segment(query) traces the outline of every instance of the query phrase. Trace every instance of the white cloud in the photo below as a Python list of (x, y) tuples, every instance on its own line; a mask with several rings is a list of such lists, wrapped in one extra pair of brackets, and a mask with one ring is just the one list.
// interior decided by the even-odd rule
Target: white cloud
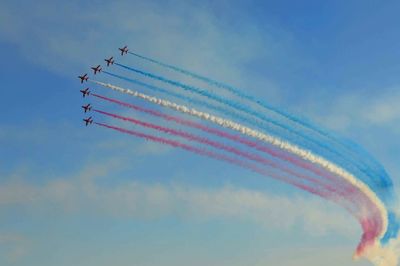
[[(242, 74), (242, 66), (256, 58), (269, 57), (286, 42), (282, 34), (278, 40), (256, 26), (245, 21), (231, 26), (222, 22), (218, 15), (206, 5), (200, 5), (195, 2), (169, 1), (163, 4), (150, 1), (143, 2), (120, 1), (88, 6), (79, 2), (71, 2), (55, 3), (51, 1), (37, 5), (30, 5), (29, 11), (20, 8), (17, 3), (3, 1), (0, 5), (0, 38), (17, 46), (25, 58), (37, 64), (45, 66), (51, 70), (62, 74), (73, 75), (89, 66), (101, 61), (106, 56), (117, 53), (117, 47), (127, 43), (132, 50), (146, 54), (177, 65), (185, 66), (195, 71), (239, 85), (250, 82), (252, 84), (269, 84), (270, 96), (276, 92), (271, 81), (259, 75), (258, 80), (249, 82), (255, 77), (248, 77)], [(230, 4), (226, 3), (220, 7), (228, 10)], [(35, 27), (30, 26), (34, 22)], [(130, 61), (136, 60), (131, 57)]]
[(0, 207), (14, 206), (23, 208), (28, 212), (34, 214), (36, 210), (45, 210), (58, 211), (64, 213), (79, 213), (94, 212), (98, 214), (119, 218), (148, 219), (156, 219), (173, 214), (184, 220), (193, 220), (200, 221), (216, 219), (233, 219), (238, 221), (255, 223), (266, 228), (276, 228), (280, 230), (289, 230), (300, 224), (307, 233), (320, 235), (329, 233), (333, 233), (348, 237), (355, 236), (359, 231), (355, 220), (349, 221), (349, 214), (324, 201), (306, 197), (288, 197), (281, 195), (270, 195), (256, 191), (228, 186), (217, 188), (198, 188), (180, 184), (147, 184), (136, 181), (128, 181), (105, 186), (101, 184), (101, 176), (112, 176), (110, 169), (116, 168), (116, 164), (112, 164), (87, 168), (75, 177), (53, 179), (41, 185), (32, 184), (22, 179), (12, 178), (0, 185)]
[[(337, 95), (332, 99), (313, 99), (303, 103), (302, 107), (306, 108), (316, 120), (330, 128), (342, 131), (356, 130), (363, 128), (383, 128), (391, 130), (396, 130), (400, 129), (397, 122), (400, 120), (400, 107), (398, 104), (400, 97), (399, 89), (396, 87), (379, 90), (379, 93), (375, 91), (368, 93), (371, 95), (366, 95), (362, 92), (358, 91), (352, 91)], [(316, 110), (323, 110), (320, 112), (310, 112), (311, 109)], [(325, 102), (329, 100), (329, 103)]]
[(364, 104), (363, 117), (372, 124), (374, 124), (378, 126), (393, 123), (400, 121), (400, 107), (399, 103), (400, 99), (400, 93), (398, 88), (394, 89), (388, 90), (393, 93), (386, 93), (370, 100), (370, 104)]
[[(30, 183), (23, 179), (14, 177), (0, 184), (0, 213), (4, 207), (23, 208), (30, 216), (38, 213), (42, 216), (48, 213), (64, 216), (85, 214), (122, 219), (156, 220), (173, 215), (186, 223), (201, 223), (216, 220), (222, 220), (225, 224), (229, 222), (251, 224), (270, 232), (288, 232), (300, 230), (308, 235), (334, 237), (338, 235), (342, 238), (357, 241), (360, 231), (355, 220), (338, 207), (317, 198), (302, 196), (290, 196), (275, 194), (268, 194), (258, 191), (230, 186), (226, 186), (214, 188), (194, 187), (189, 185), (172, 183), (145, 183), (137, 181), (111, 182), (104, 185), (105, 178), (112, 178), (111, 171), (116, 167), (113, 163), (109, 165), (104, 164), (100, 167), (89, 167), (77, 175), (70, 177), (53, 179), (40, 185)], [(269, 265), (278, 261), (283, 265), (319, 265), (328, 258), (335, 258), (336, 262), (344, 262), (339, 265), (353, 265), (350, 259), (354, 247), (343, 248), (333, 254), (331, 247), (303, 249), (293, 249), (289, 243), (290, 249), (266, 250), (267, 257), (263, 255), (239, 257), (228, 263), (226, 259), (204, 257), (197, 260), (193, 265), (238, 265)], [(166, 262), (166, 265), (179, 265), (186, 261), (191, 261), (193, 257), (188, 258), (183, 253), (173, 259), (168, 257), (167, 261), (180, 259), (176, 263)], [(147, 261), (142, 257), (144, 265), (153, 265), (151, 260)]]

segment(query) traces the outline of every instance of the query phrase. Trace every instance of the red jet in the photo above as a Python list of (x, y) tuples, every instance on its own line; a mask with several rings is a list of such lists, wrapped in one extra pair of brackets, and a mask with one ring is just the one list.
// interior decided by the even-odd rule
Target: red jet
[(81, 90), (80, 91), (82, 94), (83, 98), (85, 98), (85, 96), (89, 96), (90, 94), (89, 88), (85, 88), (87, 89)]
[(91, 68), (94, 72), (94, 76), (95, 75), (100, 72), (102, 71), (102, 69), (100, 65), (99, 65), (95, 67), (91, 67)]
[(87, 111), (91, 111), (92, 107), (90, 104), (88, 104), (81, 107), (84, 109), (84, 113), (89, 112)]
[(77, 77), (81, 80), (81, 83), (83, 83), (83, 81), (87, 81), (88, 79), (88, 77), (86, 73), (83, 75)]
[(87, 118), (82, 120), (84, 121), (86, 126), (89, 126), (87, 125), (92, 124), (93, 120), (92, 121), (92, 117)]
[(126, 45), (122, 48), (117, 48), (121, 51), (121, 55), (127, 54), (128, 53), (128, 49)]
[(110, 59), (105, 59), (103, 60), (107, 62), (107, 67), (114, 64), (114, 60), (113, 57), (108, 58)]

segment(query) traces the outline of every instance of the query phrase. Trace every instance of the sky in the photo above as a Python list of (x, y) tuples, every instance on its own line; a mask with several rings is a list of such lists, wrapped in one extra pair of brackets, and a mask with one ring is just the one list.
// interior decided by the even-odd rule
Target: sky
[[(357, 222), (338, 206), (284, 184), (227, 164), (97, 127), (83, 127), (81, 105), (87, 102), (78, 91), (83, 88), (76, 77), (111, 55), (118, 56), (117, 48), (127, 44), (131, 50), (243, 88), (248, 93), (292, 113), (307, 118), (361, 145), (383, 165), (393, 180), (397, 191), (400, 185), (400, 142), (397, 137), (400, 132), (400, 85), (398, 1), (251, 1), (59, 1), (6, 1), (0, 1), (0, 56), (1, 60), (0, 125), (0, 265), (74, 265), (81, 266), (130, 265), (151, 266), (216, 265), (221, 266), (258, 265), (328, 265), (371, 265), (366, 261), (352, 261), (351, 257), (360, 238), (361, 230)], [(131, 57), (124, 57), (122, 62), (156, 71), (162, 70)]]

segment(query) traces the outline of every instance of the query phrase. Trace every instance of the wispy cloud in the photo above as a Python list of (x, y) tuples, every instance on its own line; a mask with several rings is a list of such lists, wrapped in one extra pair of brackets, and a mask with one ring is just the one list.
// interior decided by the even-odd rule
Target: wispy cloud
[(29, 183), (23, 179), (12, 178), (0, 185), (0, 207), (7, 207), (12, 206), (22, 208), (27, 212), (34, 215), (36, 210), (44, 210), (60, 212), (64, 214), (76, 214), (91, 212), (116, 218), (135, 219), (158, 219), (173, 214), (184, 220), (206, 221), (216, 219), (233, 219), (237, 221), (250, 222), (269, 229), (274, 228), (285, 230), (291, 229), (296, 225), (301, 224), (303, 229), (309, 233), (318, 235), (334, 232), (343, 236), (355, 235), (358, 230), (355, 220), (349, 223), (349, 215), (343, 212), (338, 208), (316, 199), (302, 196), (289, 197), (282, 195), (269, 195), (261, 192), (229, 186), (225, 186), (217, 188), (199, 188), (182, 184), (168, 183), (147, 184), (139, 181), (133, 181), (117, 182), (112, 185), (102, 185), (105, 177), (112, 178), (111, 169), (115, 168), (116, 164), (104, 165), (102, 167), (92, 166), (72, 177), (64, 178), (53, 178), (48, 182), (41, 185)]
[[(154, 1), (139, 2), (121, 1), (88, 6), (77, 2), (55, 3), (48, 1), (40, 7), (34, 5), (30, 6), (29, 12), (25, 9), (20, 9), (18, 4), (10, 2), (1, 4), (0, 29), (0, 39), (15, 44), (26, 58), (55, 72), (70, 74), (102, 60), (106, 53), (117, 54), (116, 47), (126, 44), (131, 45), (131, 49), (180, 65), (189, 67), (193, 70), (199, 70), (204, 74), (213, 76), (214, 71), (218, 73), (216, 76), (239, 85), (250, 81), (254, 84), (270, 85), (269, 90), (273, 91), (274, 86), (265, 77), (258, 81), (240, 74), (244, 65), (253, 60), (272, 56), (286, 43), (283, 35), (278, 39), (264, 31), (259, 27), (246, 21), (231, 26), (221, 21), (219, 15), (206, 4), (198, 4), (194, 1), (185, 2), (179, 1), (168, 1), (168, 3), (158, 3)], [(35, 21), (36, 27), (29, 27), (29, 21)], [(229, 3), (220, 8), (229, 9)], [(90, 13), (81, 11), (90, 7)], [(60, 23), (67, 20), (68, 24)]]
[(309, 103), (311, 108), (315, 107), (318, 103), (325, 106), (324, 110), (325, 116), (317, 118), (323, 123), (332, 128), (339, 130), (348, 130), (357, 127), (377, 127), (395, 130), (400, 130), (396, 122), (400, 120), (400, 108), (398, 104), (400, 98), (400, 94), (398, 88), (394, 87), (392, 88), (380, 89), (378, 93), (369, 92), (369, 96), (362, 92), (348, 92), (335, 98), (329, 105), (316, 100)]

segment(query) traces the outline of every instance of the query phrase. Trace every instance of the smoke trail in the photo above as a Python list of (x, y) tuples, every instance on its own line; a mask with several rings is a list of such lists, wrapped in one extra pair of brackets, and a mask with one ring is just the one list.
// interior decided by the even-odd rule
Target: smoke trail
[[(221, 154), (217, 154), (207, 150), (198, 148), (170, 140), (157, 137), (148, 137), (151, 135), (147, 135), (133, 131), (111, 126), (106, 126), (115, 129), (121, 132), (141, 137), (146, 136), (151, 140), (181, 148), (216, 159), (229, 162), (248, 169), (260, 174), (288, 183), (318, 196), (329, 199), (346, 208), (349, 212), (363, 221), (376, 224), (375, 229), (379, 227), (379, 220), (375, 220), (374, 214), (369, 218), (365, 218), (359, 217), (359, 214), (354, 212), (354, 211), (351, 207), (336, 199), (329, 196), (333, 191), (332, 187), (318, 187), (318, 188), (296, 181), (286, 175), (282, 176), (282, 172), (286, 172), (292, 175), (293, 171), (290, 172), (285, 169), (283, 169), (278, 166), (280, 170), (278, 173), (274, 172), (271, 172), (271, 168), (267, 171), (254, 165), (241, 160), (226, 156)], [(147, 126), (176, 135), (180, 135), (188, 139), (194, 140), (195, 137), (184, 134), (168, 129), (163, 128), (158, 126), (132, 119), (127, 118), (97, 110), (97, 112), (120, 119), (129, 121), (143, 126)], [(364, 202), (368, 208), (363, 211), (371, 211), (374, 207), (369, 200)], [(245, 157), (242, 152), (233, 152), (232, 148), (228, 148), (229, 151)], [(351, 202), (351, 198), (349, 202), (357, 205), (357, 202)], [(366, 232), (370, 230), (369, 228), (365, 228)], [(268, 163), (269, 166), (275, 167), (275, 166)], [(214, 147), (215, 144), (208, 144)], [(237, 164), (238, 160), (242, 163)], [(197, 140), (203, 143), (203, 140)]]
[[(234, 116), (244, 122), (248, 122), (251, 119), (246, 119), (241, 116), (235, 112), (226, 109), (216, 105), (211, 104), (206, 101), (195, 99), (172, 91), (145, 83), (138, 80), (129, 78), (116, 74), (107, 71), (103, 71), (103, 73), (134, 84), (144, 87), (153, 91), (160, 92), (165, 94), (188, 102), (197, 105), (222, 113), (228, 116)], [(257, 124), (257, 121), (253, 120), (252, 119), (253, 124)]]
[[(179, 136), (191, 141), (202, 143), (217, 149), (223, 150), (242, 157), (268, 166), (295, 177), (311, 183), (306, 186), (311, 187), (318, 188), (319, 191), (323, 191), (324, 198), (332, 201), (343, 207), (351, 214), (361, 221), (361, 224), (367, 233), (372, 229), (363, 225), (372, 223), (376, 225), (372, 230), (379, 230), (380, 226), (380, 221), (375, 219), (376, 215), (367, 215), (370, 217), (366, 218), (365, 217), (364, 211), (372, 212), (375, 208), (372, 203), (352, 187), (348, 187), (340, 183), (328, 184), (318, 179), (308, 176), (281, 165), (280, 164), (257, 155), (239, 150), (234, 147), (230, 146), (202, 137), (179, 130), (164, 127), (134, 119), (95, 109), (94, 111), (114, 118), (133, 123), (134, 124), (153, 129), (175, 136)], [(369, 236), (375, 236), (375, 231), (371, 233), (366, 234), (365, 241), (367, 244), (370, 240)], [(344, 200), (335, 196), (341, 196), (346, 200)], [(363, 206), (368, 206), (367, 210), (363, 209)], [(356, 210), (361, 208), (361, 212)], [(359, 249), (362, 250), (361, 246)]]
[[(134, 84), (139, 85), (154, 91), (159, 92), (187, 101), (191, 103), (200, 105), (207, 108), (220, 112), (229, 116), (232, 116), (239, 120), (243, 122), (249, 122), (249, 123), (270, 131), (271, 129), (264, 126), (255, 120), (251, 118), (247, 118), (243, 116), (228, 110), (219, 106), (212, 105), (205, 101), (194, 99), (178, 93), (145, 83), (138, 80), (129, 78), (116, 74), (105, 71), (102, 72), (106, 74), (129, 82)], [(286, 131), (290, 133), (289, 129)]]
[[(355, 198), (358, 198), (358, 201), (364, 202), (364, 206), (370, 204), (358, 194), (358, 190), (354, 190), (354, 187), (349, 187), (346, 185), (339, 185), (340, 180), (336, 176), (329, 173), (330, 172), (323, 171), (314, 165), (284, 153), (259, 144), (259, 143), (243, 138), (238, 135), (234, 135), (214, 128), (211, 128), (195, 122), (177, 117), (164, 114), (154, 110), (148, 109), (135, 105), (106, 97), (96, 94), (91, 94), (95, 97), (118, 104), (122, 106), (126, 107), (158, 117), (162, 118), (168, 121), (173, 121), (179, 124), (202, 130), (203, 131), (209, 133), (228, 139), (241, 143), (247, 146), (261, 151), (281, 160), (286, 161), (317, 175), (330, 181), (331, 191), (336, 191), (331, 187), (342, 187), (340, 194), (347, 197), (346, 193), (350, 193), (355, 197), (348, 203), (351, 205), (356, 202)], [(358, 218), (360, 217), (350, 207), (344, 205), (336, 199), (332, 199), (332, 200), (348, 210), (353, 215)]]
[(382, 166), (367, 152), (358, 145), (351, 143), (345, 142), (327, 131), (315, 125), (310, 121), (296, 117), (289, 113), (274, 107), (262, 101), (258, 100), (253, 96), (246, 93), (239, 89), (222, 82), (217, 81), (212, 79), (178, 67), (138, 54), (133, 52), (128, 53), (142, 59), (156, 64), (201, 81), (218, 88), (226, 90), (233, 94), (249, 101), (269, 111), (271, 111), (295, 123), (312, 130), (342, 146), (349, 152), (353, 152), (353, 149), (363, 154), (364, 158), (368, 158), (369, 162), (373, 164), (378, 174), (383, 180), (386, 186), (390, 185), (391, 181), (388, 175)]
[[(220, 106), (216, 106), (204, 101), (191, 98), (182, 94), (180, 94), (155, 86), (133, 79), (111, 73), (105, 72), (105, 73), (118, 78), (147, 88), (151, 90), (159, 92), (185, 100), (191, 103), (200, 105), (207, 108), (214, 110), (233, 117), (241, 122), (250, 123), (270, 132), (270, 135), (276, 135), (277, 132), (271, 131), (271, 128), (267, 127), (263, 124), (261, 124), (252, 117), (248, 118)], [(347, 169), (344, 170), (350, 171), (353, 175), (367, 178), (362, 178), (364, 183), (371, 188), (374, 188), (374, 192), (380, 197), (382, 201), (388, 204), (388, 207), (394, 200), (394, 193), (391, 182), (381, 182), (384, 184), (376, 184), (376, 178), (368, 171), (361, 167), (355, 169), (350, 163), (341, 157), (336, 157), (332, 162), (339, 165), (345, 163)], [(387, 243), (388, 240), (397, 236), (398, 232), (398, 224), (396, 216), (391, 210), (388, 210), (388, 229), (382, 239), (381, 238), (382, 243)], [(325, 156), (320, 153), (321, 158)], [(355, 166), (359, 166), (357, 162)]]
[[(331, 192), (343, 196), (347, 193), (352, 192), (347, 190), (343, 192), (333, 186), (333, 184), (328, 185), (318, 179), (299, 173), (281, 165), (275, 162), (254, 154), (242, 151), (234, 147), (230, 146), (196, 135), (186, 132), (165, 127), (160, 126), (150, 123), (127, 117), (114, 114), (100, 110), (94, 109), (93, 111), (104, 115), (125, 121), (138, 125), (160, 131), (169, 134), (176, 136), (182, 137), (188, 140), (197, 142), (222, 150), (232, 153), (239, 156), (277, 169), (290, 175), (295, 176), (299, 178), (324, 187)], [(340, 184), (335, 184), (337, 188), (341, 188)]]
[[(391, 202), (394, 201), (394, 193), (391, 180), (386, 176), (379, 176), (375, 169), (371, 168), (363, 162), (346, 158), (346, 153), (342, 154), (336, 150), (328, 146), (324, 143), (319, 142), (311, 138), (306, 135), (302, 135), (306, 140), (310, 140), (316, 145), (327, 149), (331, 154), (335, 154), (335, 157), (330, 159), (334, 164), (341, 164), (345, 163), (343, 169), (354, 175), (360, 175), (364, 184), (374, 189), (375, 194), (384, 202), (390, 206)], [(223, 99), (213, 94), (196, 87), (190, 86), (142, 71), (119, 64), (118, 65), (136, 72), (143, 75), (183, 88), (218, 101), (225, 99)], [(381, 237), (382, 243), (386, 243), (390, 239), (397, 236), (398, 232), (396, 228), (397, 223), (395, 214), (390, 210), (387, 218), (390, 222), (388, 222), (388, 229), (382, 239)], [(236, 115), (231, 113), (225, 109), (220, 107), (210, 106), (209, 104), (199, 103), (205, 106), (232, 116), (240, 120), (262, 128), (268, 130), (270, 130), (252, 119), (246, 118), (240, 115)], [(295, 130), (290, 131), (291, 129), (286, 127), (286, 131), (293, 135), (300, 132)], [(189, 101), (192, 102), (191, 98), (181, 95), (180, 98), (184, 98)], [(115, 76), (130, 81), (130, 79), (118, 75), (112, 74)], [(324, 157), (327, 155), (319, 152), (318, 157)], [(259, 113), (253, 113), (253, 115), (261, 119)], [(241, 105), (237, 103), (240, 106), (235, 109), (240, 109)], [(166, 93), (171, 95), (170, 91)]]
[[(317, 189), (296, 181), (288, 177), (270, 170), (266, 171), (263, 169), (257, 167), (253, 164), (220, 154), (215, 153), (204, 149), (202, 149), (178, 142), (133, 131), (100, 123), (94, 123), (96, 124), (139, 137), (148, 139), (149, 140), (184, 149), (205, 156), (237, 165), (263, 175), (286, 182), (311, 193), (326, 198), (328, 194), (321, 189)], [(365, 232), (363, 236), (365, 241), (364, 246), (360, 246), (358, 250), (362, 251), (366, 243), (370, 243), (375, 239), (372, 237), (376, 235), (376, 231), (380, 228), (379, 219), (376, 219), (372, 213), (370, 217), (360, 218), (360, 222), (362, 225)], [(364, 211), (371, 211), (375, 206), (370, 202), (364, 202), (366, 205)]]
[(386, 246), (374, 245), (368, 248), (365, 253), (365, 257), (375, 264), (377, 266), (398, 266), (399, 261), (400, 247), (400, 239), (391, 239)]
[[(228, 100), (215, 94), (197, 87), (192, 86), (184, 84), (180, 82), (172, 80), (141, 70), (127, 66), (123, 65), (124, 64), (115, 63), (115, 65), (153, 79), (172, 85), (208, 98), (253, 116), (263, 121), (271, 124), (286, 131), (296, 135), (300, 137), (304, 140), (315, 145), (332, 154), (335, 155), (337, 160), (341, 161), (346, 158), (347, 154), (342, 154), (325, 143), (314, 139), (303, 133), (299, 131), (294, 128), (289, 128), (280, 122), (266, 116), (259, 112), (253, 110), (247, 106), (231, 100)], [(377, 181), (371, 173), (371, 172), (375, 172), (374, 169), (370, 169), (363, 161), (355, 160), (347, 161), (347, 165), (351, 170), (351, 165), (354, 165), (356, 169), (357, 169), (367, 176), (371, 178), (370, 181), (375, 182)], [(375, 173), (376, 176), (381, 173)], [(354, 153), (350, 156), (354, 157)], [(247, 122), (252, 122), (251, 120)]]
[(205, 126), (200, 123), (198, 123), (188, 120), (174, 116), (169, 115), (153, 110), (144, 108), (133, 104), (124, 102), (93, 93), (92, 92), (92, 96), (129, 108), (158, 117), (162, 118), (168, 121), (172, 121), (177, 123), (183, 125), (198, 129), (205, 132), (240, 143), (247, 146), (270, 155), (271, 156), (286, 161), (311, 172), (319, 176), (324, 177), (334, 182), (338, 181), (335, 175), (333, 175), (325, 171), (323, 171), (314, 165), (308, 162), (287, 154), (278, 150), (270, 148), (255, 141), (243, 138), (239, 135), (234, 135), (218, 129)]
[(171, 146), (176, 148), (180, 148), (190, 152), (209, 157), (217, 160), (226, 162), (234, 165), (239, 166), (252, 171), (259, 174), (279, 180), (283, 181), (304, 190), (317, 195), (324, 198), (324, 194), (320, 191), (296, 181), (284, 175), (276, 173), (277, 172), (269, 170), (267, 171), (258, 167), (253, 164), (231, 157), (204, 149), (199, 148), (176, 141), (163, 138), (126, 129), (97, 122), (93, 122), (94, 124), (128, 134), (155, 142)]
[[(373, 239), (377, 238), (381, 239), (388, 227), (388, 218), (387, 211), (383, 204), (373, 191), (349, 172), (327, 160), (309, 151), (275, 137), (263, 133), (239, 124), (229, 120), (214, 116), (210, 114), (202, 112), (171, 102), (134, 91), (97, 81), (91, 80), (90, 81), (107, 88), (137, 97), (147, 101), (153, 103), (187, 114), (212, 122), (223, 127), (238, 131), (245, 135), (258, 139), (271, 144), (281, 149), (285, 150), (306, 160), (324, 168), (330, 172), (339, 176), (361, 191), (374, 205), (377, 209), (381, 226), (377, 227), (376, 223), (372, 223), (376, 230), (372, 230), (370, 225), (365, 227), (363, 225), (364, 234), (373, 232)], [(359, 246), (363, 248), (359, 252), (362, 252), (367, 243), (362, 241)], [(368, 239), (372, 237), (369, 233), (368, 235)], [(364, 228), (369, 228), (367, 233)]]

